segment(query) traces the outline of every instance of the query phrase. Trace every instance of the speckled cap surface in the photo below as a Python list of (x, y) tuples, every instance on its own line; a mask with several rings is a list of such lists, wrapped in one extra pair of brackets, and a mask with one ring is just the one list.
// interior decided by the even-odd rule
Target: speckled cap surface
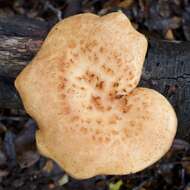
[(36, 135), (37, 145), (41, 153), (54, 160), (67, 172), (72, 176), (79, 179), (83, 179), (102, 174), (127, 174), (139, 171), (154, 163), (159, 159), (167, 152), (171, 145), (176, 132), (177, 121), (175, 113), (168, 101), (160, 94), (153, 90), (145, 88), (136, 88), (140, 79), (144, 60), (147, 49), (147, 41), (145, 37), (134, 29), (126, 16), (121, 13), (111, 13), (101, 17), (89, 13), (85, 13), (70, 17), (56, 24), (50, 32), (38, 53), (32, 61), (21, 73), (17, 78), (15, 84), (23, 101), (24, 106), (27, 112), (37, 121), (39, 128)]

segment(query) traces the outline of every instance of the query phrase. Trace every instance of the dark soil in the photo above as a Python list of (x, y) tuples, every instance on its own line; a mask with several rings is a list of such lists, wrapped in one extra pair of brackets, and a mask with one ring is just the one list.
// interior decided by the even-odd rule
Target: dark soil
[[(52, 161), (40, 155), (36, 149), (35, 140), (35, 135), (36, 125), (23, 110), (5, 109), (0, 109), (0, 190), (46, 190), (50, 189), (63, 190), (145, 190), (190, 190), (190, 143), (180, 139), (175, 139), (173, 146), (164, 158), (152, 166), (139, 173), (125, 176), (98, 176), (88, 180), (75, 180), (69, 177)], [(130, 18), (136, 28), (148, 36), (160, 39), (190, 41), (190, 2), (186, 0), (112, 0), (108, 1), (104, 0), (76, 0), (72, 1), (60, 0), (49, 1), (43, 0), (0, 0), (0, 16), (19, 15), (25, 17), (30, 17), (45, 20), (52, 24), (68, 16), (84, 12), (92, 12), (101, 15), (114, 11), (121, 10)]]

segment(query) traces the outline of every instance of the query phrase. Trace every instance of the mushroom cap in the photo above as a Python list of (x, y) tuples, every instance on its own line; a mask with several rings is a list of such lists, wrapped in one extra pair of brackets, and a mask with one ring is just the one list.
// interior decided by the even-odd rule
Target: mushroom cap
[(142, 88), (136, 88), (140, 78), (143, 64), (147, 48), (147, 42), (145, 37), (134, 29), (125, 15), (121, 13), (112, 13), (102, 17), (97, 16), (93, 14), (85, 13), (68, 18), (60, 22), (51, 30), (37, 55), (32, 61), (21, 73), (17, 78), (15, 84), (23, 101), (24, 106), (27, 112), (37, 121), (39, 128), (36, 135), (37, 145), (42, 154), (53, 159), (61, 166), (72, 176), (79, 179), (83, 179), (102, 174), (127, 174), (136, 172), (145, 168), (158, 160), (167, 152), (171, 145), (176, 132), (177, 121), (175, 113), (168, 101), (160, 94), (153, 90)]

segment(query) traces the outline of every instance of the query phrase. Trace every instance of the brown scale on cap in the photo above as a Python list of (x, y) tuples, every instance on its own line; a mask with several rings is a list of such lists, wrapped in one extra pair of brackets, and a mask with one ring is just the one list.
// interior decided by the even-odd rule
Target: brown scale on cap
[(168, 150), (175, 135), (177, 122), (175, 113), (173, 109), (166, 99), (158, 93), (152, 90), (144, 88), (136, 88), (140, 78), (143, 64), (147, 48), (147, 41), (145, 37), (134, 29), (127, 17), (123, 14), (118, 12), (109, 14), (101, 17), (89, 13), (81, 14), (67, 18), (60, 22), (51, 30), (38, 53), (31, 63), (25, 68), (17, 78), (15, 84), (19, 92), (26, 110), (38, 123), (39, 129), (36, 134), (36, 139), (38, 148), (42, 154), (53, 159), (67, 172), (72, 176), (79, 179), (83, 179), (95, 176), (101, 174), (127, 174), (139, 171), (147, 167), (155, 162), (163, 156)]
[(95, 106), (97, 110), (101, 110), (103, 112), (104, 111), (104, 107), (102, 102), (101, 97), (97, 96), (92, 96), (91, 101), (93, 106), (94, 105)]
[(105, 65), (102, 65), (102, 68), (105, 73), (111, 76), (115, 75), (114, 74), (114, 71), (110, 68)]
[(96, 88), (100, 90), (104, 90), (105, 82), (103, 81), (98, 82), (96, 84)]
[(87, 134), (88, 132), (88, 128), (82, 127), (81, 126), (80, 130), (82, 133)]

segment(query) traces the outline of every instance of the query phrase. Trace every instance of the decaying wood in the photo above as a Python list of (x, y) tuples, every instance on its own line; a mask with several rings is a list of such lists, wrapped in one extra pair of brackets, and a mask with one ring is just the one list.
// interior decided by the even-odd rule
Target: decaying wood
[(178, 117), (179, 126), (178, 129), (178, 133), (181, 137), (186, 138), (190, 138), (190, 42), (174, 42), (158, 41), (150, 40), (148, 52), (140, 85), (143, 86), (155, 89), (164, 95), (171, 102), (175, 109)]
[[(190, 138), (190, 43), (186, 42), (176, 42), (158, 41), (151, 39), (149, 42), (149, 48), (140, 85), (141, 86), (149, 87), (157, 90), (167, 97), (174, 107), (177, 113), (179, 124), (178, 135), (185, 139)], [(14, 79), (20, 71), (32, 58), (40, 47), (49, 29), (49, 25), (43, 21), (21, 18), (0, 18), (0, 107), (5, 108), (21, 108), (22, 106), (13, 84)]]

